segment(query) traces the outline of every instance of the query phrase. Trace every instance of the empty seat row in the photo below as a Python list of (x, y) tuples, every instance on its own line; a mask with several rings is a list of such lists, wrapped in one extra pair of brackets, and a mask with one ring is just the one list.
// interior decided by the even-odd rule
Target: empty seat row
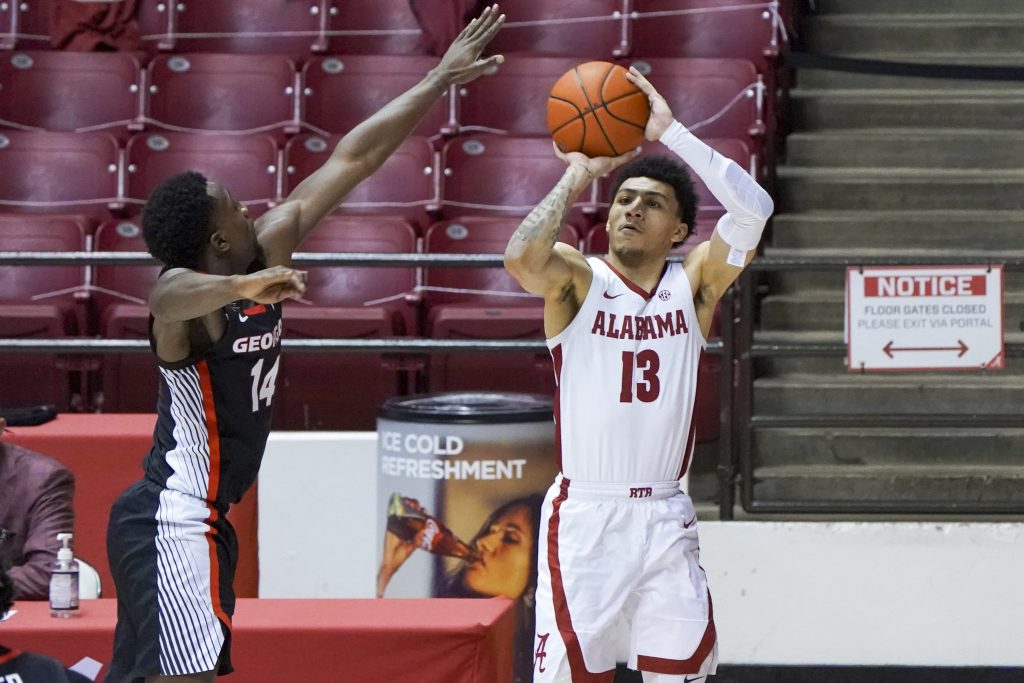
[[(130, 132), (146, 129), (233, 132), (272, 132), (282, 136), (305, 130), (324, 135), (345, 133), (421, 80), (436, 63), (435, 58), (411, 56), (335, 56), (312, 59), (299, 72), (289, 58), (278, 55), (197, 54), (156, 56), (143, 70), (132, 54), (35, 52), (0, 52), (0, 126), (61, 131), (105, 131), (124, 137)], [(572, 58), (523, 56), (509, 59), (500, 68), (443, 96), (424, 118), (415, 133), (429, 137), (469, 130), (493, 129), (519, 135), (546, 135), (546, 102), (553, 83), (579, 61)], [(741, 137), (756, 142), (763, 131), (763, 90), (753, 64), (739, 59), (653, 59), (628, 61), (647, 73), (665, 96), (678, 120), (709, 137)]]
[[(285, 335), (292, 339), (317, 338), (374, 339), (384, 337), (420, 336), (437, 339), (543, 338), (543, 317), (540, 299), (527, 295), (502, 268), (359, 268), (312, 267), (304, 301), (286, 303)], [(547, 352), (534, 353), (438, 353), (423, 357), (370, 354), (287, 354), (282, 363), (282, 400), (276, 411), (279, 426), (290, 428), (372, 428), (377, 405), (387, 397), (416, 390), (496, 389), (547, 392), (554, 388)], [(113, 339), (146, 339), (149, 313), (144, 303), (158, 270), (155, 266), (96, 266), (0, 266), (0, 336), (41, 339), (95, 335)], [(158, 377), (150, 356), (129, 354), (81, 357), (76, 365), (62, 365), (51, 356), (35, 354), (0, 358), (0, 406), (51, 402), (67, 407), (72, 390), (90, 394), (89, 402), (103, 410), (148, 411), (153, 407)], [(440, 253), (501, 253), (519, 222), (516, 218), (468, 216), (435, 223), (421, 239), (400, 216), (327, 218), (300, 248), (308, 252)], [(108, 221), (88, 236), (83, 221), (69, 216), (0, 216), (0, 240), (14, 250), (39, 251), (138, 251), (144, 249), (137, 221)], [(574, 226), (565, 226), (560, 239), (592, 253), (606, 243), (603, 230), (595, 229), (583, 241)], [(713, 217), (698, 224), (700, 240), (711, 231)], [(710, 422), (701, 438), (714, 438), (717, 423)], [(707, 358), (705, 372), (715, 372), (715, 359)], [(337, 391), (338, 386), (359, 387), (353, 391)]]
[[(339, 137), (295, 136), (281, 150), (273, 137), (263, 135), (241, 136), (140, 133), (129, 139), (123, 150), (114, 138), (104, 133), (40, 133), (9, 131), (0, 135), (0, 211), (82, 213), (94, 219), (139, 212), (153, 189), (168, 176), (193, 169), (224, 185), (236, 199), (248, 205), (253, 215), (260, 215), (287, 196), (304, 179), (327, 161)], [(426, 138), (412, 137), (406, 140), (376, 173), (355, 188), (338, 209), (349, 214), (398, 213), (422, 230), (439, 217), (470, 214), (495, 215), (525, 215), (548, 193), (564, 172), (564, 163), (555, 156), (548, 138), (484, 134), (451, 138), (438, 153)], [(594, 183), (591, 193), (578, 202), (569, 218), (585, 225), (607, 205), (610, 177)], [(756, 159), (741, 139), (708, 139), (707, 143), (745, 168), (756, 168)], [(702, 183), (697, 182), (699, 206), (711, 210), (719, 204)], [(659, 143), (644, 143), (643, 154), (666, 153)]]
[[(299, 58), (312, 54), (438, 54), (445, 37), (456, 34), (458, 19), (445, 0), (421, 0), (415, 4), (404, 0), (234, 0), (230, 2), (139, 0), (138, 21), (143, 44), (152, 51), (191, 52), (282, 53)], [(508, 19), (490, 47), (495, 52), (524, 52), (608, 60), (629, 55), (648, 57), (741, 57), (753, 61), (763, 73), (771, 66), (784, 34), (780, 3), (757, 0), (515, 0), (502, 8)], [(49, 0), (21, 0), (0, 5), (0, 49), (49, 46)], [(425, 21), (417, 19), (415, 6)]]

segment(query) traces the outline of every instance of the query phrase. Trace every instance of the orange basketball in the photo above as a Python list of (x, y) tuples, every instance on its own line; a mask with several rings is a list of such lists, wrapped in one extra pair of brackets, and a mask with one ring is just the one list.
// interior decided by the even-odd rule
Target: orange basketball
[(547, 103), (547, 125), (555, 142), (563, 152), (581, 152), (590, 157), (620, 155), (640, 145), (644, 138), (644, 132), (650, 113), (648, 97), (625, 77), (626, 70), (622, 67), (608, 62), (594, 61), (581, 64), (565, 73), (553, 86)]

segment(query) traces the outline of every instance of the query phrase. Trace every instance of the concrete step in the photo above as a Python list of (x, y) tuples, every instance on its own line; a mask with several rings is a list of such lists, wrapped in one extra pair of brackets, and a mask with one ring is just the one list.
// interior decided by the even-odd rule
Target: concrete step
[(926, 88), (915, 90), (899, 90), (892, 87), (868, 89), (817, 89), (801, 87), (790, 92), (790, 106), (793, 124), (797, 130), (808, 131), (844, 129), (899, 128), (942, 128), (1019, 130), (1024, 103), (1024, 89), (1000, 91), (987, 90), (961, 91), (943, 89), (941, 81), (934, 81)]
[(924, 52), (985, 53), (1021, 54), (1022, 50), (1021, 36), (1024, 31), (1024, 14), (1019, 9), (1016, 13), (990, 14), (947, 13), (866, 15), (854, 14), (810, 17), (804, 20), (801, 33), (807, 50), (831, 54), (855, 53), (869, 55), (874, 53), (909, 54)]
[[(755, 377), (783, 378), (789, 375), (844, 375), (848, 373), (845, 354), (829, 356), (802, 355), (764, 356), (755, 358)], [(819, 344), (840, 345), (844, 344), (842, 330), (823, 331), (819, 330), (756, 330), (754, 337), (755, 343), (764, 345), (777, 344)], [(1024, 375), (1024, 357), (1008, 355), (1005, 368), (1001, 372), (1007, 375)], [(1005, 330), (1004, 341), (1007, 345), (1024, 345), (1024, 331), (1014, 330)]]
[(986, 170), (972, 171), (953, 169), (803, 167), (783, 166), (778, 169), (778, 189), (775, 206), (779, 212), (825, 210), (933, 210), (937, 209), (1024, 210), (1024, 170)]
[[(761, 301), (761, 328), (767, 330), (840, 330), (844, 329), (845, 311), (844, 290), (805, 290), (790, 294), (770, 294)], [(1024, 291), (1004, 291), (1004, 330), (1018, 331), (1024, 322)]]
[(812, 465), (844, 467), (899, 466), (956, 466), (967, 462), (981, 466), (1023, 466), (1024, 462), (1024, 429), (978, 429), (916, 428), (845, 428), (823, 429), (805, 428), (759, 429), (754, 432), (755, 466)]
[(914, 466), (908, 467), (874, 466), (839, 467), (818, 465), (765, 467), (757, 468), (753, 474), (754, 481), (753, 496), (755, 503), (806, 507), (810, 512), (816, 503), (826, 503), (831, 510), (884, 505), (895, 512), (934, 510), (948, 513), (983, 506), (989, 509), (1020, 510), (1024, 507), (1024, 468), (1018, 464), (1013, 466), (980, 466), (966, 462), (959, 466)]
[(1021, 13), (1021, 0), (841, 0), (815, 0), (813, 15), (864, 14), (902, 15), (917, 14), (928, 16), (932, 14), (944, 14), (997, 15)]
[(782, 213), (773, 217), (771, 249), (826, 248), (839, 245), (851, 250), (870, 249), (917, 249), (925, 247), (938, 250), (961, 250), (968, 245), (975, 249), (1004, 251), (1024, 247), (1024, 211), (956, 210), (892, 211), (854, 211)]
[(770, 415), (827, 414), (885, 414), (890, 415), (932, 413), (950, 414), (960, 412), (1019, 415), (1024, 429), (1024, 415), (1020, 408), (1024, 403), (1024, 376), (997, 371), (962, 373), (866, 374), (849, 373), (824, 376), (806, 373), (756, 379), (754, 383), (754, 409), (756, 414)]
[(891, 167), (961, 169), (1019, 169), (1024, 159), (1024, 133), (1017, 131), (1000, 131), (969, 129), (903, 129), (842, 130), (793, 133), (787, 137), (785, 163), (797, 167), (827, 166), (836, 167)]
[(961, 79), (862, 73), (805, 68), (796, 70), (795, 81), (797, 87), (804, 89), (852, 90), (883, 89), (904, 91), (911, 90), (937, 90), (954, 91), (958, 93), (981, 93), (990, 92), (1007, 94), (1020, 93), (1023, 85), (1018, 81), (1008, 81), (969, 79)]
[(1020, 67), (1022, 63), (1022, 51), (994, 52), (977, 51), (973, 52), (951, 52), (939, 49), (930, 51), (915, 50), (911, 52), (903, 51), (877, 51), (865, 52), (855, 51), (843, 52), (841, 56), (872, 60), (929, 65), (997, 66), (1004, 67)]

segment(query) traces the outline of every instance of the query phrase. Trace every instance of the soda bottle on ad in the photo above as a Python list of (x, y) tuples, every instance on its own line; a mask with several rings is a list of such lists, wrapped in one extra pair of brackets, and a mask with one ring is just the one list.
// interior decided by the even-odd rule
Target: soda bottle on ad
[(473, 561), (478, 557), (471, 547), (460, 539), (442, 523), (427, 512), (413, 499), (394, 493), (389, 502), (387, 510), (387, 529), (406, 542), (413, 540), (418, 532), (425, 529), (418, 547), (433, 553)]

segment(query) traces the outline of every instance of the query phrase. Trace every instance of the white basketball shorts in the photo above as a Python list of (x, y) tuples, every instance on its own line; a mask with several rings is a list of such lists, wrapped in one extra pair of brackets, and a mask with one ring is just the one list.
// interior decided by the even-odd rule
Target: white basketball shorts
[(614, 484), (576, 483), (559, 475), (545, 497), (539, 538), (534, 653), (534, 683), (611, 683), (617, 661), (626, 661), (631, 669), (674, 675), (715, 674), (717, 663), (717, 641), (710, 594), (700, 561), (695, 511), (690, 497), (680, 491), (678, 482)]

